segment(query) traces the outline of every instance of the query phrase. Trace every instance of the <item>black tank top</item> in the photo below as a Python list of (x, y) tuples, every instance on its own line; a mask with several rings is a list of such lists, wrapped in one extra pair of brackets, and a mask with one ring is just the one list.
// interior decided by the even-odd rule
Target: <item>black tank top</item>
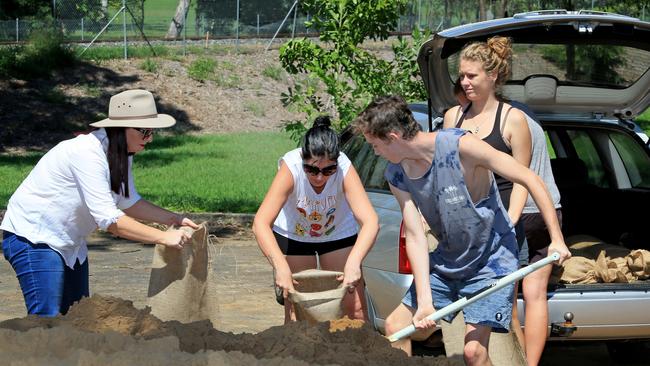
[[(489, 135), (482, 139), (497, 150), (504, 152), (512, 156), (512, 150), (505, 142), (502, 137), (500, 124), (501, 118), (501, 114), (503, 106), (503, 102), (499, 102), (494, 123), (493, 128)], [(509, 208), (510, 195), (513, 188), (513, 183), (495, 173), (494, 172), (495, 179), (500, 193), (501, 199), (506, 209)], [(471, 106), (471, 102), (464, 111), (456, 125), (456, 128), (460, 128)]]

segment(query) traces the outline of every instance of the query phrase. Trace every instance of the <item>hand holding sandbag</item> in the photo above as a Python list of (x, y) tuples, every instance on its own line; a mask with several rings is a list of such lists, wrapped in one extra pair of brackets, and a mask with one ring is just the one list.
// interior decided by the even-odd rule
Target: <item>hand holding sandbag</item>
[(174, 221), (172, 225), (184, 227), (189, 227), (195, 230), (199, 229), (199, 225), (195, 223), (190, 219), (180, 214), (177, 214)]
[(294, 285), (296, 285), (299, 283), (293, 279), (293, 275), (290, 269), (288, 268), (281, 268), (277, 270), (274, 269), (274, 278), (276, 287), (282, 290), (282, 294), (285, 299), (288, 297), (289, 293), (295, 291)]
[(181, 229), (177, 230), (171, 229), (173, 230), (164, 231), (161, 240), (156, 244), (160, 244), (177, 249), (182, 249), (185, 244), (191, 239), (191, 234), (186, 231)]
[(359, 265), (353, 264), (346, 264), (344, 270), (344, 274), (337, 277), (337, 280), (342, 282), (343, 287), (347, 289), (350, 293), (354, 292), (355, 288), (359, 283), (361, 279), (361, 270)]

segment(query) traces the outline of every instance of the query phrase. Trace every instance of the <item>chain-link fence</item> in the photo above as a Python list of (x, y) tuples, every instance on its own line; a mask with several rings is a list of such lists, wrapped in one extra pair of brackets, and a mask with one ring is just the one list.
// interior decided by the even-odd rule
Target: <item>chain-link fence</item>
[[(304, 23), (311, 16), (300, 8), (300, 0), (185, 0), (179, 2), (189, 4), (185, 20), (176, 16), (179, 0), (50, 0), (54, 21), (42, 19), (22, 19), (0, 20), (0, 42), (19, 42), (27, 40), (32, 32), (53, 26), (59, 28), (70, 42), (87, 42), (97, 37), (97, 41), (121, 41), (125, 37), (130, 40), (150, 39), (210, 39), (271, 38), (277, 33), (281, 37), (310, 34)], [(507, 2), (494, 0), (476, 1), (446, 0), (410, 0), (405, 11), (399, 20), (396, 31), (400, 33), (410, 33), (415, 27), (439, 30), (455, 25), (537, 9), (558, 7), (551, 1), (540, 0), (512, 1)], [(573, 5), (576, 9), (605, 8), (617, 2), (602, 0), (574, 0)], [(646, 20), (646, 4), (641, 4), (635, 7), (617, 7), (610, 10)], [(485, 5), (481, 11), (479, 2)], [(174, 33), (171, 29), (181, 29)]]

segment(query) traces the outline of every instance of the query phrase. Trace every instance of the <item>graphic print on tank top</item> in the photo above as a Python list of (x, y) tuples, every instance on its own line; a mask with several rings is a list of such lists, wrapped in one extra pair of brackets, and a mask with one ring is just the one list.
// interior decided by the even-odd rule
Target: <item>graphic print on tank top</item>
[(296, 204), (296, 210), (300, 214), (296, 216), (298, 221), (294, 225), (295, 229), (294, 232), (296, 235), (314, 237), (328, 236), (334, 233), (336, 227), (334, 224), (337, 199), (335, 195), (331, 195), (321, 199), (314, 199), (306, 196), (299, 198)]

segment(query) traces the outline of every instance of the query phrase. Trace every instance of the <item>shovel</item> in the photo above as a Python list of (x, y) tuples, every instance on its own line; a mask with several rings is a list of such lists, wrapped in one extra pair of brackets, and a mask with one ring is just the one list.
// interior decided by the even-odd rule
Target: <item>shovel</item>
[[(429, 320), (437, 321), (450, 314), (456, 313), (468, 305), (493, 293), (510, 284), (520, 280), (529, 274), (559, 259), (560, 255), (555, 252), (545, 258), (526, 267), (520, 269), (506, 276), (499, 279), (490, 285), (467, 297), (464, 297), (456, 301), (426, 317)], [(412, 324), (387, 337), (390, 342), (395, 342), (416, 332), (416, 327)]]

